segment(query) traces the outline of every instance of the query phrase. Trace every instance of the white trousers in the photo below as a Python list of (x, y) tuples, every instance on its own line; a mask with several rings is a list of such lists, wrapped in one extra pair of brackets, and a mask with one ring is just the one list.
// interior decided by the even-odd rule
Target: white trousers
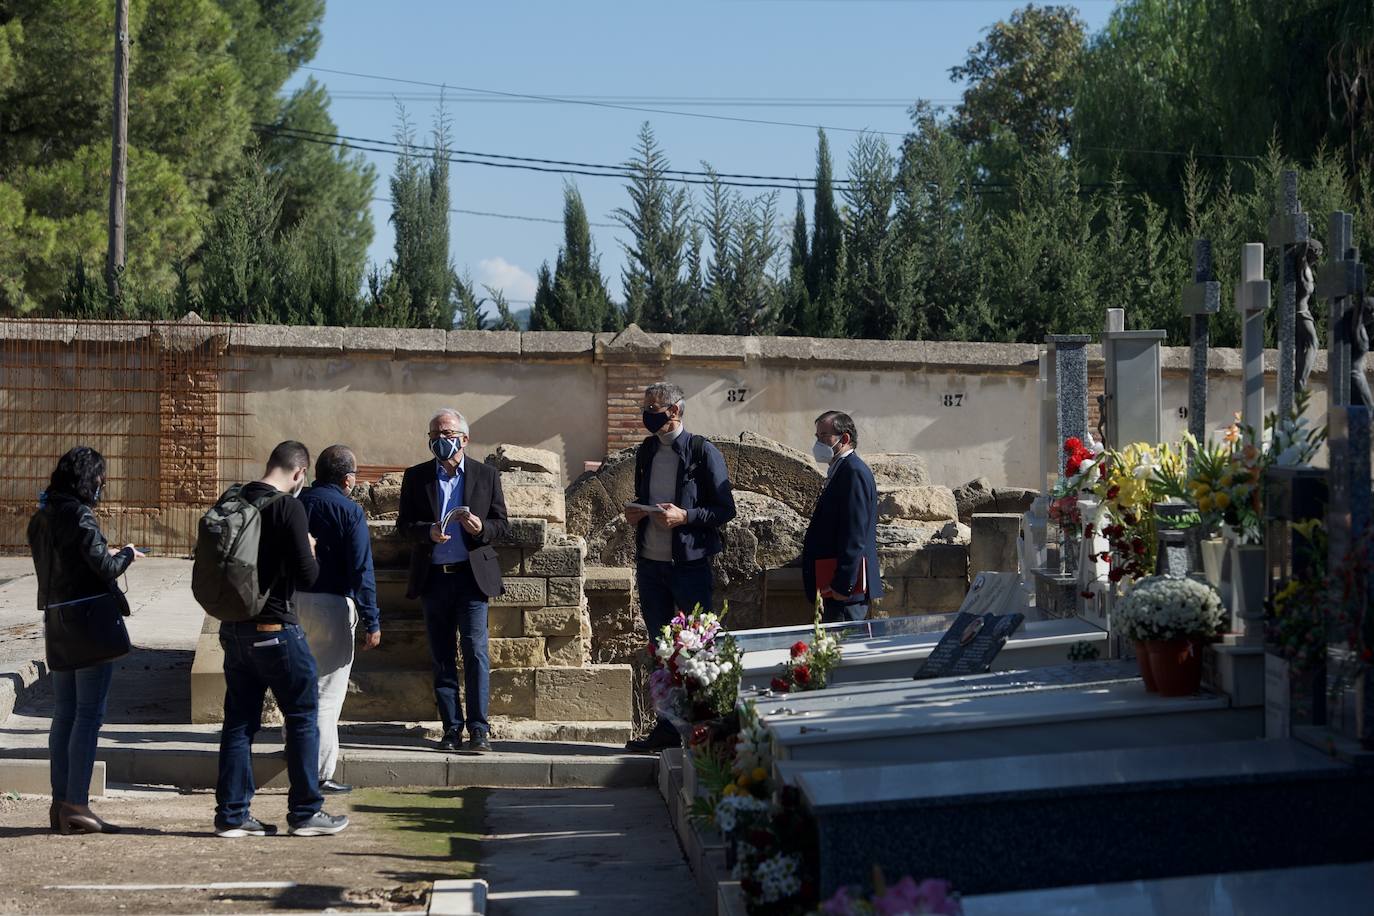
[(338, 755), (338, 724), (347, 689), (355, 651), (355, 630), (358, 618), (354, 602), (351, 598), (327, 593), (295, 592), (293, 605), (316, 663), (318, 674), (319, 779), (323, 781), (333, 777)]

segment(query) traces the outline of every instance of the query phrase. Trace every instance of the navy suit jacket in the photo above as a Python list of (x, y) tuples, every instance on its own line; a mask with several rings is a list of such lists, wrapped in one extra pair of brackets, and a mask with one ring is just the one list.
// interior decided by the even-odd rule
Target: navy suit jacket
[[(480, 462), (469, 455), (465, 464), (464, 501), (483, 522), (483, 529), (475, 536), (463, 531), (473, 577), (483, 594), (493, 598), (504, 593), (499, 560), (493, 544), (511, 532), (498, 469)], [(434, 543), (430, 538), (429, 529), (439, 518), (440, 501), (436, 461), (431, 459), (406, 469), (403, 476), (396, 530), (412, 544), (407, 591), (408, 599), (421, 597), (429, 577)]]
[(872, 472), (855, 452), (841, 461), (819, 497), (804, 538), (802, 559), (804, 587), (809, 600), (814, 602), (818, 588), (815, 578), (815, 560), (832, 558), (836, 560), (835, 579), (830, 583), (820, 583), (835, 591), (841, 601), (858, 580), (862, 560), (867, 559), (867, 596), (870, 601), (883, 595), (876, 544), (877, 500), (876, 484)]

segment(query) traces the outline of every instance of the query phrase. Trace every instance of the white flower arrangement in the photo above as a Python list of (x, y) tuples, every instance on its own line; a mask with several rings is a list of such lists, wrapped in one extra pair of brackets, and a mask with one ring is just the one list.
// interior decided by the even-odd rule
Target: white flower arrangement
[(732, 767), (733, 772), (737, 774), (751, 774), (757, 769), (771, 771), (771, 744), (767, 731), (760, 723), (755, 703), (751, 701), (744, 701), (739, 704), (740, 731), (736, 737)]
[(765, 903), (773, 903), (794, 895), (800, 891), (801, 885), (799, 874), (800, 863), (797, 857), (783, 853), (778, 854), (760, 863), (755, 873), (755, 877), (761, 887), (760, 899)]
[[(716, 708), (716, 714), (726, 711), (734, 704), (740, 667), (738, 649), (733, 639), (723, 628), (721, 616), (698, 608), (690, 614), (679, 612), (668, 625), (662, 628), (653, 645), (653, 654), (658, 667), (650, 676), (650, 691), (656, 710), (693, 720), (692, 707), (703, 702)], [(722, 694), (718, 702), (715, 694)]]
[(771, 807), (770, 801), (749, 795), (733, 795), (722, 798), (717, 804), (714, 815), (716, 828), (723, 834), (727, 834), (734, 830), (739, 823), (767, 813)]
[(1151, 575), (1136, 582), (1125, 596), (1113, 609), (1112, 624), (1126, 638), (1139, 641), (1211, 637), (1221, 630), (1226, 619), (1219, 595), (1210, 585), (1193, 579)]

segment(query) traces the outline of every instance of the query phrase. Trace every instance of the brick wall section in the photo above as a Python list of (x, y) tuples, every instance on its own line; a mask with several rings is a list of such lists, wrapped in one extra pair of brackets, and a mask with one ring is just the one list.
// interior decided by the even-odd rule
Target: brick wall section
[(204, 507), (212, 504), (218, 496), (218, 469), (220, 420), (219, 413), (220, 373), (213, 370), (186, 367), (175, 352), (164, 351), (160, 358), (159, 403), (159, 506), (165, 508), (188, 505)]
[(607, 454), (613, 454), (622, 449), (638, 445), (646, 435), (642, 420), (643, 393), (647, 386), (665, 379), (667, 362), (656, 357), (644, 356), (640, 362), (606, 362), (607, 419)]

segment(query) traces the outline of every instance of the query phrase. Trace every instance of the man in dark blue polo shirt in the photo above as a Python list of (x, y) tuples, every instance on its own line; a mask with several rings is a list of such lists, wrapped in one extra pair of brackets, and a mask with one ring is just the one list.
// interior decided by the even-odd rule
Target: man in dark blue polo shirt
[(352, 788), (333, 779), (338, 753), (338, 723), (354, 658), (355, 629), (360, 617), (364, 626), (363, 651), (377, 647), (381, 637), (371, 545), (364, 510), (348, 496), (356, 482), (356, 458), (345, 445), (333, 445), (321, 452), (316, 463), (314, 485), (302, 493), (301, 502), (307, 513), (310, 534), (315, 538), (319, 574), (313, 585), (296, 593), (296, 610), (318, 667), (319, 778), (323, 794), (344, 794)]

